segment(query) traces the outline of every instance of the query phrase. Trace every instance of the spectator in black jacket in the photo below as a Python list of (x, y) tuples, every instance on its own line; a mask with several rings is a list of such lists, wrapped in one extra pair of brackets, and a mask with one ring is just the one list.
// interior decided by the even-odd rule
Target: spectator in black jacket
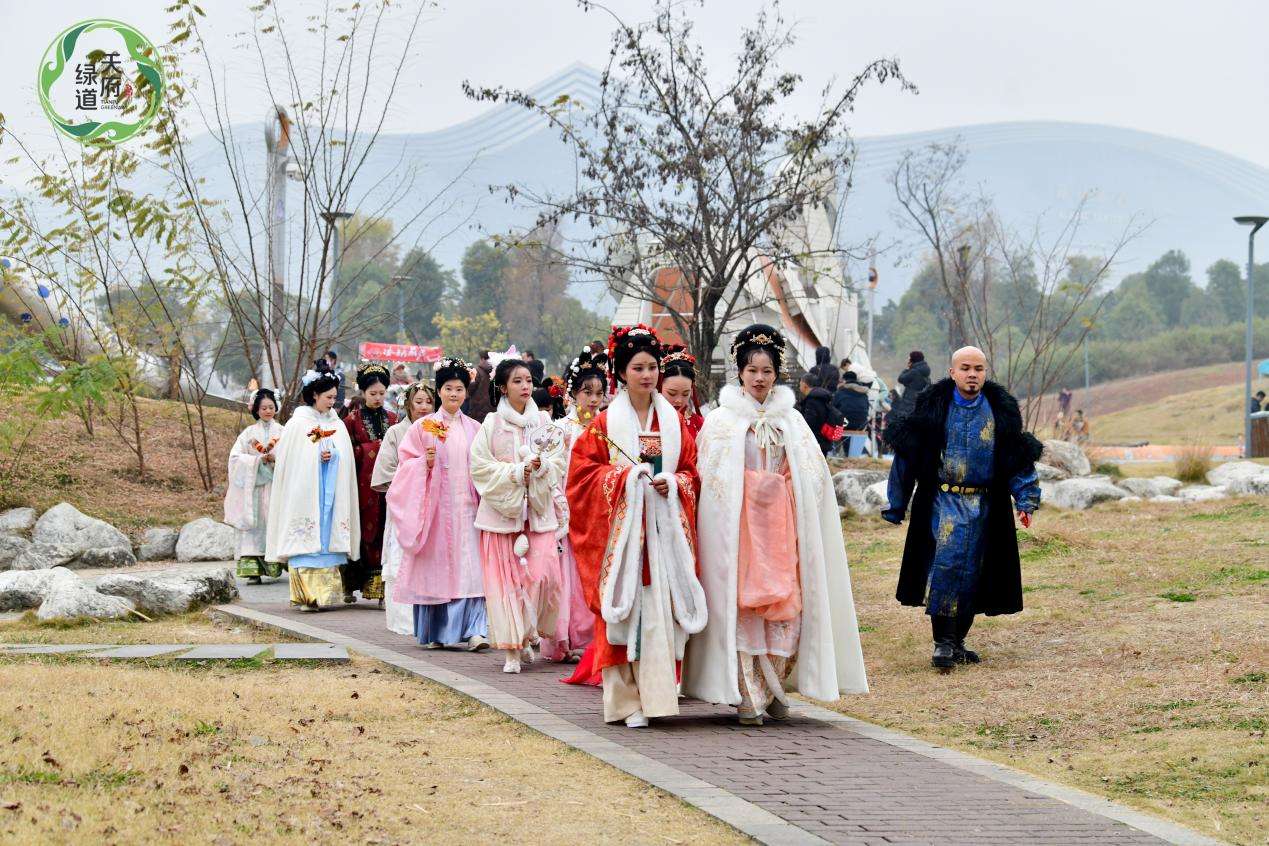
[(832, 396), (825, 388), (814, 386), (814, 378), (809, 373), (803, 375), (799, 385), (801, 397), (797, 407), (813, 433), (823, 453), (827, 454), (832, 442), (825, 436), (823, 429), (835, 415), (830, 411)]
[(820, 346), (816, 352), (816, 364), (810, 369), (809, 374), (812, 380), (812, 387), (825, 389), (831, 395), (837, 389), (840, 376), (838, 369), (831, 362), (831, 350), (825, 346)]
[(909, 356), (907, 368), (900, 374), (897, 381), (905, 388), (901, 397), (893, 406), (890, 418), (895, 419), (910, 414), (915, 405), (916, 397), (931, 384), (931, 369), (922, 351), (912, 351)]
[(833, 397), (832, 403), (841, 413), (844, 419), (846, 429), (858, 431), (866, 427), (870, 406), (868, 392), (870, 386), (859, 381), (854, 371), (847, 371)]

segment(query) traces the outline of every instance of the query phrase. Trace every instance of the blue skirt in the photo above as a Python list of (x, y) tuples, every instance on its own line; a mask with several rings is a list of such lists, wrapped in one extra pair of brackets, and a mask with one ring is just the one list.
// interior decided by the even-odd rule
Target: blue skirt
[(488, 637), (488, 626), (486, 612), (486, 601), (484, 597), (457, 598), (447, 603), (428, 605), (414, 605), (414, 634), (421, 645), (435, 644), (450, 645), (466, 643), (472, 637)]

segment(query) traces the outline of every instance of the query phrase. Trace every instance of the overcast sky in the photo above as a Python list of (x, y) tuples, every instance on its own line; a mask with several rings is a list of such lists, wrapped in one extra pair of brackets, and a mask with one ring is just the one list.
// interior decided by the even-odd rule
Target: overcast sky
[[(896, 57), (921, 94), (901, 94), (897, 88), (871, 89), (860, 101), (852, 126), (856, 135), (876, 135), (974, 123), (1016, 120), (1063, 120), (1118, 125), (1191, 140), (1269, 166), (1269, 3), (1238, 0), (1077, 0), (1044, 4), (1014, 0), (913, 0), (885, 3), (844, 0), (785, 0), (784, 15), (797, 23), (801, 43), (787, 65), (807, 77), (807, 102), (831, 76), (847, 77), (873, 57)], [(430, 16), (415, 44), (410, 76), (390, 120), (389, 131), (428, 131), (474, 116), (483, 107), (463, 99), (461, 81), (528, 86), (578, 60), (601, 68), (607, 53), (609, 22), (602, 14), (581, 12), (572, 0), (450, 0)], [(5, 37), (5, 73), (0, 76), (0, 108), (12, 129), (39, 149), (47, 149), (53, 133), (37, 104), (33, 84), (41, 54), (60, 31), (85, 17), (113, 16), (132, 24), (157, 43), (167, 38), (163, 0), (130, 0), (109, 5), (97, 0), (0, 0), (0, 19)], [(760, 5), (752, 0), (714, 0), (694, 13), (703, 42), (717, 65), (733, 55), (739, 27)], [(251, 26), (246, 0), (203, 0), (212, 44), (231, 45), (235, 34)], [(260, 120), (268, 103), (262, 89), (247, 83), (235, 92), (234, 104), (244, 119)], [(647, 2), (612, 0), (611, 5), (631, 21), (647, 15)], [(278, 0), (296, 23), (319, 3)], [(245, 54), (226, 49), (215, 61), (239, 63)]]

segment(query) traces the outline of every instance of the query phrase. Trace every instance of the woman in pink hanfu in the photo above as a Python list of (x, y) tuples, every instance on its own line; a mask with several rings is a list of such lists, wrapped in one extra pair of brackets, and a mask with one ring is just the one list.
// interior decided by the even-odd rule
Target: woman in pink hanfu
[(420, 645), (430, 649), (463, 644), (470, 652), (488, 649), (488, 626), (482, 577), (479, 534), (474, 524), (480, 501), (470, 475), (469, 450), (481, 427), (461, 411), (471, 379), (469, 366), (459, 358), (445, 358), (436, 365), (436, 383), (442, 409), (415, 421), (400, 446), (398, 466), (386, 499), (403, 554), (392, 591), (395, 602), (413, 605), (414, 633)]
[[(561, 589), (560, 612), (554, 637), (542, 639), (542, 655), (550, 660), (578, 662), (594, 638), (594, 614), (586, 604), (568, 531), (568, 524), (566, 519), (558, 532), (561, 566)], [(565, 386), (572, 403), (567, 415), (558, 422), (564, 432), (565, 481), (573, 444), (598, 413), (606, 392), (606, 354), (593, 355), (587, 346), (569, 365), (565, 378)], [(561, 486), (558, 499), (563, 499), (563, 514), (568, 515), (567, 501)], [(592, 674), (588, 663), (583, 677), (589, 678)]]

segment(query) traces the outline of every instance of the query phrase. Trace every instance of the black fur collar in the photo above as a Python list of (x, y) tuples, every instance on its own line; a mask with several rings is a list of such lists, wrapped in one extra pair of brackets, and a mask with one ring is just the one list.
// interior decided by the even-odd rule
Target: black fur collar
[[(920, 393), (916, 398), (912, 412), (888, 423), (885, 433), (886, 440), (898, 453), (913, 455), (933, 437), (941, 444), (949, 408), (952, 402), (952, 393), (955, 389), (953, 380), (949, 377), (941, 380)], [(1000, 384), (989, 380), (984, 384), (983, 393), (990, 405), (995, 419), (997, 438), (1004, 443), (1016, 442), (1023, 434), (1023, 421), (1017, 400)]]

